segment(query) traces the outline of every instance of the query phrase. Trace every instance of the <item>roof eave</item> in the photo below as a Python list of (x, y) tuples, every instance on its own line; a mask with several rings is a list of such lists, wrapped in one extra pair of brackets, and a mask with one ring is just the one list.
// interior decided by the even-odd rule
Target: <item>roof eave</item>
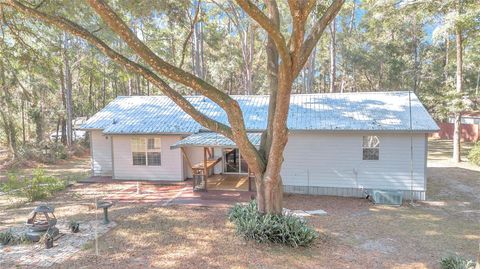
[(110, 132), (102, 132), (106, 135), (189, 135), (194, 134), (191, 132), (152, 132), (128, 133)]

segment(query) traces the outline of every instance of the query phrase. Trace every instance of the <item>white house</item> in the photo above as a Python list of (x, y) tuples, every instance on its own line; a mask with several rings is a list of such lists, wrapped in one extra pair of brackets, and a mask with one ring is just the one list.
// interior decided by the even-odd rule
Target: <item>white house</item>
[[(407, 92), (371, 92), (367, 93), (302, 94), (292, 95), (288, 121), (289, 139), (285, 150), (282, 175), (285, 192), (348, 196), (361, 196), (364, 190), (401, 190), (408, 196), (412, 190), (416, 199), (425, 199), (426, 186), (427, 134), (439, 130), (436, 124), (416, 96)], [(81, 126), (91, 134), (92, 172), (94, 176), (110, 176), (114, 179), (131, 180), (182, 181), (192, 177), (192, 168), (196, 163), (205, 164), (207, 152), (212, 163), (211, 172), (217, 174), (248, 173), (248, 166), (233, 142), (202, 127), (165, 96), (133, 96), (117, 98)], [(257, 146), (260, 141), (260, 132), (266, 128), (269, 96), (256, 95), (252, 96), (232, 96), (241, 105), (250, 140)], [(227, 124), (226, 113), (210, 100), (201, 96), (187, 96), (188, 100), (200, 111), (214, 119)]]

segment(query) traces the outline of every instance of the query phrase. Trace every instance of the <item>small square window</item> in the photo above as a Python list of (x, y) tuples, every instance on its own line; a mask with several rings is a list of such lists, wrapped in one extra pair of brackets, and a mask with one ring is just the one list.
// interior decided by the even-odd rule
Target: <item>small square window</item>
[(148, 150), (159, 149), (160, 149), (161, 145), (160, 138), (149, 138), (148, 141)]
[(151, 166), (160, 166), (161, 164), (161, 153), (159, 152), (148, 152), (148, 165)]
[(363, 136), (363, 147), (366, 148), (378, 148), (380, 143), (378, 136)]
[(363, 160), (379, 160), (379, 152), (380, 142), (378, 136), (363, 136), (363, 146), (362, 144), (363, 152)]
[(133, 165), (141, 165), (145, 166), (146, 164), (146, 156), (145, 152), (132, 152)]
[(145, 151), (145, 139), (143, 138), (133, 138), (131, 141), (131, 151), (134, 152), (140, 152)]
[(363, 160), (379, 160), (379, 149), (377, 148), (364, 148), (363, 151)]

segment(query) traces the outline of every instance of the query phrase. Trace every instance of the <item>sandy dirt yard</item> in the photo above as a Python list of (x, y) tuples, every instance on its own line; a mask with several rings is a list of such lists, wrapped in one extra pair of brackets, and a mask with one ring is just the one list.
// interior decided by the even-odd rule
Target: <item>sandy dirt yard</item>
[[(226, 218), (228, 206), (205, 207), (154, 203), (117, 202), (111, 210), (111, 217), (118, 225), (100, 238), (99, 243), (100, 256), (96, 256), (93, 242), (89, 243), (78, 253), (62, 264), (57, 264), (55, 268), (438, 268), (440, 258), (453, 254), (473, 259), (477, 256), (480, 239), (480, 168), (466, 163), (455, 165), (448, 160), (448, 143), (441, 141), (431, 141), (428, 170), (428, 201), (399, 207), (375, 206), (365, 199), (294, 195), (285, 195), (285, 207), (292, 209), (323, 209), (329, 213), (325, 216), (313, 216), (306, 219), (323, 235), (312, 248), (293, 248), (250, 242), (236, 236), (233, 225)], [(123, 184), (76, 184), (46, 202), (55, 206), (57, 218), (88, 220), (95, 219), (95, 211), (90, 208), (95, 198), (101, 198), (125, 188)], [(16, 204), (13, 208), (10, 200), (0, 196), (0, 230), (23, 223), (27, 214), (38, 202), (31, 204)], [(65, 167), (89, 169), (88, 158), (76, 160), (73, 164), (65, 163)], [(15, 267), (15, 264), (3, 264), (0, 260), (0, 268)], [(64, 168), (62, 173), (68, 173), (68, 168)], [(63, 170), (59, 167), (53, 171)]]

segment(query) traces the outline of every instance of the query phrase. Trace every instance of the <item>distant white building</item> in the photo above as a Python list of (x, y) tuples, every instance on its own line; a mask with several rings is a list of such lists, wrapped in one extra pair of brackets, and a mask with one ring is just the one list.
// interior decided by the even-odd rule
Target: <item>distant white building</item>
[[(362, 196), (364, 190), (368, 189), (404, 191), (407, 197), (413, 189), (416, 199), (425, 199), (426, 186), (427, 134), (439, 130), (436, 124), (416, 96), (412, 94), (410, 103), (408, 92), (376, 92), (372, 93), (318, 94), (292, 95), (288, 120), (289, 138), (285, 151), (282, 175), (285, 192), (347, 196)], [(248, 166), (242, 157), (242, 153), (232, 141), (201, 126), (165, 96), (134, 96), (117, 98), (87, 121), (81, 128), (90, 131), (93, 175), (111, 176), (115, 179), (127, 180), (181, 181), (192, 176), (192, 168), (197, 163), (202, 164), (208, 151), (209, 159), (213, 160), (211, 172), (219, 174), (240, 174), (248, 172)], [(260, 133), (266, 128), (269, 96), (256, 95), (252, 96), (232, 96), (241, 105), (250, 140), (257, 146), (260, 142)], [(228, 124), (225, 112), (207, 98), (200, 96), (190, 96), (186, 99), (208, 116), (223, 123)], [(411, 168), (411, 156), (413, 156), (413, 172)]]
[[(480, 111), (476, 112), (466, 112), (462, 113), (462, 115), (461, 120), (462, 124), (480, 124)], [(455, 122), (455, 120), (454, 116), (450, 116), (448, 120), (450, 124)]]

